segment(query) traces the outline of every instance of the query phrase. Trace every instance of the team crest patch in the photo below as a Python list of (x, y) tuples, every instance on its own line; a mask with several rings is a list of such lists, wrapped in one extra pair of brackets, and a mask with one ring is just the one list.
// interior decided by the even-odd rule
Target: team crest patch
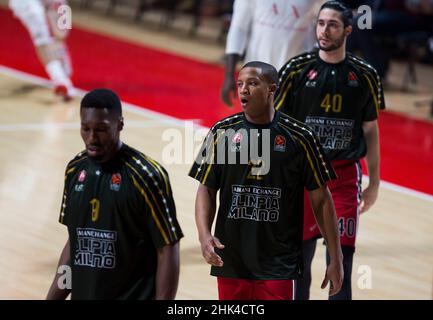
[(120, 190), (121, 180), (121, 175), (118, 173), (112, 175), (110, 185), (110, 189), (114, 191), (118, 191)]
[(275, 138), (274, 143), (274, 151), (285, 152), (286, 148), (286, 141), (285, 137), (281, 135), (277, 135)]
[(243, 138), (243, 137), (242, 133), (238, 132), (233, 135), (232, 140), (231, 151), (234, 152), (240, 152), (241, 148), (241, 145), (239, 145), (241, 142)]
[(232, 141), (234, 143), (240, 143), (242, 141), (243, 137), (243, 135), (239, 132), (238, 132), (233, 136)]
[(354, 87), (358, 87), (359, 85), (358, 79), (356, 75), (353, 71), (350, 71), (348, 75), (348, 85)]
[(78, 181), (80, 182), (84, 182), (85, 178), (86, 178), (87, 174), (86, 170), (81, 170), (78, 177)]
[(317, 71), (312, 69), (312, 71), (311, 69), (307, 75), (308, 80), (309, 79), (306, 83), (306, 86), (312, 88), (316, 87), (317, 82), (315, 80), (318, 74), (318, 72)]

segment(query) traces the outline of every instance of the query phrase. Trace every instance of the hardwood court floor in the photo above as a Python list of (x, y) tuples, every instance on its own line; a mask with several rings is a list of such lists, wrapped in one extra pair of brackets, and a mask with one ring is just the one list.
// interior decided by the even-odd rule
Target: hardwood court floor
[[(0, 73), (0, 185), (0, 299), (40, 299), (44, 298), (55, 271), (59, 254), (67, 235), (66, 228), (57, 222), (63, 185), (64, 168), (68, 160), (82, 149), (78, 120), (78, 100), (66, 105), (54, 100), (50, 90), (38, 84)], [(358, 242), (353, 271), (353, 299), (428, 299), (432, 298), (433, 254), (433, 220), (432, 209), (433, 197), (425, 196), (382, 183), (379, 200), (371, 211), (361, 216)], [(209, 276), (209, 268), (202, 259), (194, 223), (194, 202), (197, 183), (187, 176), (190, 164), (165, 164), (170, 175), (177, 206), (179, 219), (186, 237), (181, 241), (181, 275), (177, 299), (217, 299), (215, 278)], [(215, 63), (221, 60), (223, 48), (202, 37), (196, 40), (190, 39), (180, 32), (166, 32), (159, 30), (148, 20), (134, 25), (122, 18), (110, 19), (93, 11), (82, 11), (74, 7), (73, 16), (74, 22), (79, 26), (138, 43), (158, 48), (203, 61)], [(184, 136), (184, 123), (137, 108), (126, 107), (123, 140), (157, 160), (162, 162), (164, 148), (169, 143), (162, 138), (176, 128)], [(418, 94), (386, 93), (388, 107), (425, 120), (428, 116), (428, 110), (413, 107), (413, 101), (430, 98), (432, 89), (431, 68), (417, 67), (420, 81)], [(319, 288), (324, 272), (324, 250), (319, 240), (313, 268), (313, 281), (311, 295), (313, 299), (326, 299), (326, 292)], [(400, 83), (402, 66), (395, 63), (392, 70), (393, 83)], [(362, 281), (371, 270), (371, 289), (358, 287), (358, 282), (365, 287), (368, 283)], [(0, 5), (4, 6), (6, 0), (0, 0)]]
[[(83, 144), (79, 135), (78, 108), (78, 99), (68, 105), (54, 100), (50, 90), (42, 86), (0, 73), (0, 223), (0, 299), (43, 299), (55, 272), (59, 254), (67, 236), (66, 228), (57, 222), (63, 183), (64, 166), (71, 157), (82, 149)], [(408, 193), (383, 184), (378, 202), (371, 211), (361, 216), (359, 238), (353, 271), (353, 295), (355, 299), (430, 299), (433, 269), (432, 198)], [(164, 164), (169, 172), (177, 205), (179, 220), (186, 237), (181, 242), (181, 273), (177, 299), (217, 299), (216, 280), (209, 276), (209, 268), (202, 259), (194, 223), (194, 202), (197, 185), (187, 174), (190, 164)], [(179, 134), (185, 135), (184, 123), (126, 105), (125, 110), (125, 127), (122, 137), (125, 142), (141, 150), (158, 161), (163, 162), (163, 151), (169, 142), (163, 140), (163, 135), (173, 134), (173, 130), (179, 130)], [(312, 299), (326, 299), (326, 292), (319, 288), (324, 271), (324, 250), (319, 241), (313, 269)], [(363, 279), (371, 273), (371, 289)]]

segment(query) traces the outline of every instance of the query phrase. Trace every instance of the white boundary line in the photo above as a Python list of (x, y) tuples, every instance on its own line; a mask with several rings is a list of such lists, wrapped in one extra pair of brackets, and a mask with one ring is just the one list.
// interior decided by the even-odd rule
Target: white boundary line
[[(133, 104), (122, 101), (122, 107), (126, 110), (132, 113), (150, 118), (154, 120), (158, 120), (163, 122), (169, 125), (181, 127), (185, 127), (185, 121), (195, 121), (194, 126), (201, 127), (205, 128), (198, 124), (199, 119), (194, 120), (188, 119), (183, 120), (158, 112), (151, 110), (147, 108), (138, 106)], [(1, 65), (0, 66), (0, 72), (11, 77), (19, 79), (27, 82), (31, 82), (42, 86), (52, 88), (52, 85), (50, 81), (44, 78), (26, 73), (21, 71), (17, 70)], [(85, 95), (86, 91), (76, 88), (75, 87), (74, 97), (82, 97)]]
[[(429, 194), (412, 189), (399, 185), (386, 181), (382, 180), (380, 182), (380, 187), (382, 187), (385, 189), (393, 191), (407, 195), (423, 200), (428, 201), (433, 203), (433, 196)], [(362, 179), (363, 183), (369, 181), (369, 177), (363, 174)]]
[(385, 181), (381, 181), (381, 186), (382, 186), (386, 189), (398, 192), (404, 194), (412, 196), (416, 198), (431, 202), (433, 203), (433, 196), (426, 193), (421, 192), (405, 187)]
[[(43, 123), (30, 123), (8, 124), (0, 124), (0, 132), (26, 131), (34, 131), (57, 130), (75, 130), (80, 128), (80, 122), (45, 122)], [(138, 128), (161, 127), (167, 127), (167, 123), (163, 121), (159, 120), (128, 121), (125, 122), (128, 128)]]
[[(140, 107), (136, 105), (121, 101), (124, 109), (135, 114), (144, 116), (173, 126), (184, 127), (185, 125), (185, 121), (192, 121), (190, 120), (183, 120), (158, 112), (150, 110), (144, 107)], [(1, 65), (0, 66), (0, 72), (11, 77), (19, 79), (27, 82), (31, 82), (46, 87), (51, 87), (50, 81), (44, 78), (36, 76)], [(381, 185), (383, 188), (414, 197), (419, 199), (433, 203), (433, 196), (429, 194), (421, 192), (382, 180)], [(82, 97), (87, 92), (80, 89), (76, 89), (76, 97)], [(200, 125), (195, 120), (194, 127), (199, 128), (207, 128), (207, 127)], [(69, 128), (70, 125), (76, 125), (69, 123), (64, 123), (65, 127)], [(368, 181), (368, 176), (363, 176), (363, 180)], [(35, 124), (23, 124), (23, 126), (29, 125), (30, 127)], [(3, 131), (0, 126), (0, 132)], [(20, 126), (19, 124), (14, 126)]]

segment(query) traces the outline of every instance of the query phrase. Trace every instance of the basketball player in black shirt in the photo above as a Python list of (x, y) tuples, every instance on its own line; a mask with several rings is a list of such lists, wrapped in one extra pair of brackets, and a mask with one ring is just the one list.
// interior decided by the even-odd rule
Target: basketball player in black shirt
[(114, 92), (106, 89), (97, 89), (86, 94), (81, 103), (81, 133), (86, 149), (69, 162), (66, 169), (65, 185), (60, 217), (60, 222), (68, 227), (69, 238), (60, 258), (59, 265), (69, 266), (72, 271), (72, 290), (60, 288), (58, 284), (59, 274), (56, 275), (48, 294), (47, 299), (65, 299), (71, 290), (71, 299), (174, 299), (177, 288), (179, 273), (179, 240), (183, 235), (176, 218), (176, 212), (168, 175), (164, 168), (147, 156), (121, 142), (119, 137), (123, 124), (120, 100)]
[[(352, 30), (351, 22), (352, 11), (337, 1), (328, 1), (320, 8), (316, 29), (316, 34), (319, 47), (318, 51), (304, 53), (289, 60), (279, 72), (280, 87), (276, 94), (275, 104), (276, 109), (305, 123), (316, 133), (324, 150), (336, 171), (338, 178), (328, 185), (332, 194), (338, 218), (340, 237), (344, 259), (343, 263), (345, 276), (342, 291), (331, 299), (351, 299), (351, 273), (359, 213), (366, 211), (373, 205), (377, 198), (380, 179), (379, 174), (379, 143), (377, 119), (380, 109), (384, 109), (385, 105), (381, 82), (376, 70), (366, 62), (347, 52), (345, 48), (346, 39)], [(297, 283), (297, 299), (308, 299), (311, 280), (311, 264), (315, 251), (317, 238), (321, 235), (315, 220), (306, 194), (305, 200), (304, 233), (304, 243), (303, 247), (305, 268), (304, 277)], [(361, 193), (361, 169), (358, 161), (365, 156), (369, 175), (369, 186)]]
[[(294, 280), (302, 273), (301, 254), (304, 187), (308, 188), (320, 227), (325, 233), (331, 258), (322, 288), (331, 280), (330, 294), (338, 293), (342, 279), (342, 255), (339, 242), (337, 223), (332, 201), (326, 183), (335, 177), (334, 171), (323, 154), (319, 143), (312, 130), (302, 123), (292, 119), (275, 110), (273, 104), (274, 96), (277, 86), (277, 72), (273, 66), (262, 62), (249, 62), (241, 70), (237, 81), (238, 93), (244, 112), (233, 115), (218, 122), (212, 127), (190, 172), (190, 176), (200, 181), (196, 201), (196, 222), (204, 258), (211, 266), (211, 275), (218, 277), (219, 299), (294, 299)], [(219, 190), (219, 204), (214, 236), (210, 233), (216, 210), (216, 196)]]

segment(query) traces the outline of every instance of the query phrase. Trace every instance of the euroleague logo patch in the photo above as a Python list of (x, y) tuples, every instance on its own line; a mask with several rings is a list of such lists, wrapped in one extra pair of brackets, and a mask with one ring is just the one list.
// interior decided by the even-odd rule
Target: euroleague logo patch
[(281, 135), (277, 135), (275, 138), (274, 143), (274, 151), (283, 152), (285, 152), (286, 148), (286, 141), (285, 137)]
[(121, 182), (121, 175), (118, 173), (112, 175), (110, 185), (110, 189), (114, 191), (118, 191), (120, 190)]
[(241, 150), (241, 146), (240, 144), (243, 138), (243, 135), (239, 132), (238, 132), (232, 137), (232, 141), (231, 150), (233, 152), (240, 152)]

